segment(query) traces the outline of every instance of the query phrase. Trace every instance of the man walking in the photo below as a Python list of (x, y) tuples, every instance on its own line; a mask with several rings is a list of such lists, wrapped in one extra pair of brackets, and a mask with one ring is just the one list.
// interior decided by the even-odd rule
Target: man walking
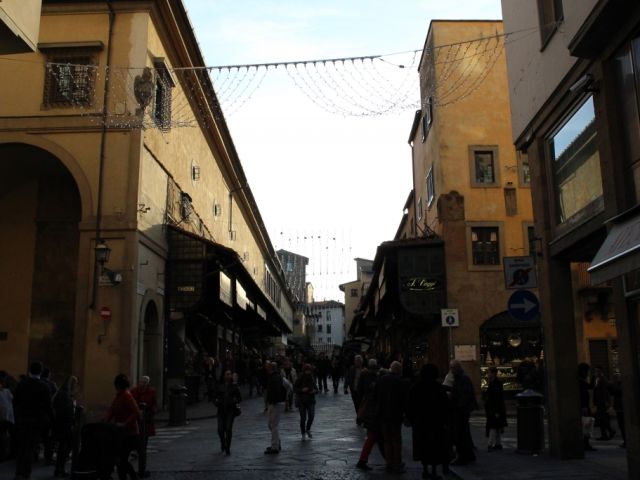
[(265, 454), (278, 454), (281, 449), (281, 444), (279, 434), (279, 419), (280, 413), (278, 404), (286, 400), (287, 392), (283, 379), (279, 372), (277, 363), (268, 361), (265, 368), (267, 376), (266, 393), (266, 397), (268, 417), (268, 426), (271, 433), (271, 445), (265, 449)]
[(33, 362), (30, 366), (28, 375), (18, 385), (15, 391), (13, 402), (15, 420), (16, 436), (16, 480), (30, 478), (32, 465), (35, 455), (36, 449), (42, 434), (48, 430), (52, 424), (53, 418), (53, 413), (49, 388), (40, 378), (43, 368), (41, 362)]

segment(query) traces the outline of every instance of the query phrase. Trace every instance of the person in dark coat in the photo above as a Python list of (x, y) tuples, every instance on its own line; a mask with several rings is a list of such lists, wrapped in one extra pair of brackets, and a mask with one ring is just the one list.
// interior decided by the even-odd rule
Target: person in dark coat
[(601, 436), (596, 440), (600, 440), (604, 441), (609, 440), (615, 436), (616, 432), (611, 426), (608, 410), (612, 406), (609, 381), (606, 377), (602, 368), (600, 367), (595, 367), (595, 379), (593, 391), (593, 402), (596, 409), (596, 421), (601, 431)]
[(230, 455), (230, 447), (232, 436), (233, 423), (239, 412), (239, 405), (241, 401), (241, 394), (238, 385), (233, 382), (233, 373), (228, 369), (224, 374), (224, 382), (218, 385), (215, 393), (214, 402), (218, 409), (217, 414), (218, 429), (221, 445), (221, 449), (227, 456)]
[(375, 396), (378, 402), (381, 429), (384, 441), (386, 468), (389, 473), (403, 473), (405, 469), (402, 459), (402, 438), (401, 433), (406, 404), (408, 384), (402, 377), (402, 364), (398, 361), (393, 361), (390, 366), (390, 373), (379, 378), (375, 391)]
[(498, 370), (494, 365), (488, 368), (488, 386), (485, 395), (485, 400), (484, 405), (486, 417), (486, 436), (489, 438), (488, 443), (488, 451), (502, 450), (501, 435), (507, 425), (506, 414), (506, 409), (502, 382), (498, 379), (497, 374)]
[(439, 374), (437, 366), (430, 364), (426, 364), (421, 367), (419, 379), (409, 390), (407, 409), (407, 415), (412, 427), (413, 453), (413, 459), (422, 463), (423, 467), (423, 478), (434, 479), (442, 478), (437, 474), (437, 466), (442, 465), (443, 473), (448, 473), (449, 469), (450, 439), (450, 424), (451, 420), (449, 400), (445, 388), (437, 381)]
[(309, 364), (305, 364), (302, 368), (302, 374), (296, 380), (294, 386), (294, 391), (297, 397), (296, 403), (299, 409), (300, 417), (300, 428), (302, 440), (305, 440), (305, 436), (312, 439), (311, 428), (315, 414), (315, 397), (317, 392), (316, 385), (316, 381), (313, 375), (313, 367)]
[[(356, 355), (354, 358), (353, 364), (348, 371), (345, 378), (345, 388), (350, 391), (352, 400), (355, 410), (357, 416), (361, 400), (361, 395), (357, 388), (363, 368), (363, 359), (361, 355)], [(356, 423), (360, 424), (358, 418)]]
[(316, 363), (316, 372), (318, 384), (318, 390), (327, 393), (328, 391), (327, 379), (331, 365), (329, 360), (324, 352), (321, 352), (318, 359)]
[(453, 385), (451, 388), (451, 401), (453, 409), (453, 441), (456, 448), (456, 457), (452, 463), (459, 465), (465, 465), (475, 461), (476, 457), (474, 452), (469, 420), (471, 412), (477, 408), (477, 403), (474, 388), (470, 379), (465, 373), (459, 361), (453, 359), (450, 364), (450, 369), (453, 376)]
[(57, 455), (54, 472), (54, 477), (59, 477), (63, 478), (69, 476), (69, 473), (65, 471), (65, 466), (72, 448), (74, 435), (76, 402), (75, 403), (74, 394), (79, 380), (74, 376), (69, 376), (64, 382), (53, 397), (52, 402), (55, 417), (52, 430), (53, 434), (53, 438), (58, 444)]
[(366, 428), (367, 432), (367, 436), (362, 448), (356, 468), (367, 471), (373, 469), (366, 463), (374, 446), (377, 442), (382, 456), (384, 458), (384, 448), (380, 422), (379, 407), (375, 394), (376, 383), (378, 379), (378, 366), (376, 358), (373, 358), (368, 361), (367, 368), (363, 369), (360, 375), (356, 388), (357, 393), (360, 399), (357, 415), (360, 424)]
[(51, 404), (51, 397), (49, 387), (39, 378), (44, 368), (40, 362), (33, 362), (30, 366), (28, 375), (21, 380), (14, 393), (13, 403), (15, 422), (16, 444), (16, 479), (30, 478), (32, 466), (38, 444), (43, 434), (49, 430), (53, 422), (53, 410)]

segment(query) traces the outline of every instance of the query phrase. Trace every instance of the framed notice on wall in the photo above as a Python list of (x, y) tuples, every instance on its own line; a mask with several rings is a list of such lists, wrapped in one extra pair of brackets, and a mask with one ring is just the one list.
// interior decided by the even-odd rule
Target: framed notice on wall
[(461, 361), (475, 361), (477, 358), (476, 354), (477, 346), (475, 345), (454, 345), (454, 359)]

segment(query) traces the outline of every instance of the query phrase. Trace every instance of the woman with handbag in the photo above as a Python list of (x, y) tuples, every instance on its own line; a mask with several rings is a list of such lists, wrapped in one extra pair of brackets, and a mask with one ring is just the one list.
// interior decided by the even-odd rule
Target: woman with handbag
[(241, 396), (239, 388), (237, 384), (233, 382), (233, 374), (231, 370), (225, 370), (223, 378), (224, 382), (217, 387), (214, 399), (214, 403), (218, 409), (217, 417), (218, 425), (218, 432), (221, 443), (221, 451), (230, 456), (230, 446), (232, 435), (233, 422), (236, 416), (240, 415), (241, 411), (239, 405), (241, 401)]

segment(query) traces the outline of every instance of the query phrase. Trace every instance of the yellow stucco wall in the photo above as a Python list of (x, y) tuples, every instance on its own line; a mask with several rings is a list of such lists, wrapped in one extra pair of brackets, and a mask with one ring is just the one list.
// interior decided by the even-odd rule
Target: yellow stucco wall
[[(237, 233), (234, 241), (229, 236), (229, 189), (237, 187), (230, 179), (229, 165), (235, 161), (199, 128), (177, 127), (162, 133), (158, 128), (134, 129), (138, 105), (132, 93), (135, 77), (143, 66), (152, 66), (154, 58), (163, 57), (170, 70), (178, 60), (177, 46), (172, 44), (163, 25), (153, 23), (172, 21), (152, 16), (144, 4), (117, 7), (113, 33), (109, 120), (104, 151), (104, 190), (102, 196), (101, 236), (113, 251), (106, 267), (122, 274), (122, 282), (114, 287), (103, 281), (93, 295), (93, 259), (102, 133), (100, 113), (102, 108), (109, 25), (106, 6), (78, 5), (79, 12), (59, 11), (57, 5), (49, 6), (42, 16), (39, 43), (101, 42), (104, 47), (96, 53), (99, 66), (92, 106), (80, 108), (43, 108), (45, 56), (42, 52), (12, 56), (12, 62), (0, 58), (0, 143), (31, 143), (53, 154), (72, 173), (80, 193), (82, 216), (79, 226), (79, 243), (75, 330), (73, 353), (74, 371), (80, 378), (83, 399), (93, 416), (98, 416), (111, 400), (113, 393), (112, 378), (121, 371), (135, 379), (141, 372), (143, 357), (140, 351), (144, 331), (143, 318), (145, 306), (152, 300), (163, 316), (165, 239), (162, 225), (165, 221), (167, 180), (170, 175), (180, 189), (192, 196), (194, 209), (216, 241), (236, 250), (242, 258), (246, 256), (245, 267), (262, 287), (268, 252), (256, 237), (260, 232), (241, 191), (234, 193), (232, 230)], [(0, 225), (13, 233), (0, 239), (3, 252), (11, 252), (15, 243), (19, 241), (27, 255), (2, 255), (0, 273), (11, 279), (15, 289), (1, 291), (5, 301), (0, 321), (0, 331), (8, 331), (10, 343), (3, 353), (3, 364), (14, 376), (24, 372), (28, 350), (33, 256), (24, 245), (35, 242), (34, 215), (27, 215), (36, 208), (23, 200), (30, 196), (25, 193), (4, 201), (19, 203), (19, 207), (0, 217)], [(102, 306), (111, 308), (111, 320), (103, 321), (98, 314)], [(287, 301), (282, 301), (282, 312), (291, 322), (292, 310)], [(200, 180), (194, 181), (191, 175), (193, 163), (200, 167)], [(222, 207), (221, 215), (215, 217), (213, 206), (216, 202)], [(174, 94), (181, 94), (182, 84), (177, 80)], [(140, 204), (150, 208), (140, 212)]]
[[(421, 142), (421, 127), (417, 132), (413, 144), (416, 209), (416, 219), (419, 215), (418, 200), (422, 200), (424, 216), (418, 220), (419, 230), (429, 226), (444, 238), (447, 262), (447, 288), (448, 306), (459, 310), (461, 327), (454, 329), (453, 342), (460, 345), (476, 345), (477, 356), (479, 360), (479, 329), (481, 324), (494, 315), (507, 309), (507, 301), (513, 290), (506, 290), (502, 265), (481, 267), (472, 265), (470, 254), (470, 227), (477, 222), (500, 225), (500, 257), (526, 255), (528, 251), (524, 227), (533, 217), (529, 188), (519, 188), (519, 182), (516, 152), (512, 142), (507, 75), (503, 50), (491, 68), (491, 55), (481, 55), (479, 59), (472, 56), (452, 65), (441, 60), (447, 56), (444, 49), (435, 65), (435, 92), (447, 91), (458, 76), (469, 75), (482, 75), (490, 68), (485, 78), (473, 92), (453, 103), (433, 106), (433, 121), (426, 142)], [(502, 22), (478, 21), (436, 22), (431, 23), (430, 38), (436, 47), (493, 36), (502, 32)], [(496, 186), (478, 188), (472, 185), (469, 146), (490, 146), (497, 149), (498, 166), (496, 172), (499, 179)], [(443, 222), (438, 216), (437, 201), (439, 196), (456, 190), (464, 199), (464, 220)], [(505, 205), (505, 187), (516, 188), (517, 215), (507, 217)], [(426, 176), (433, 165), (436, 201), (427, 207)], [(467, 364), (469, 372), (479, 385), (479, 361)], [(421, 75), (425, 75), (430, 66), (422, 64)], [(424, 99), (427, 82), (422, 81)]]

